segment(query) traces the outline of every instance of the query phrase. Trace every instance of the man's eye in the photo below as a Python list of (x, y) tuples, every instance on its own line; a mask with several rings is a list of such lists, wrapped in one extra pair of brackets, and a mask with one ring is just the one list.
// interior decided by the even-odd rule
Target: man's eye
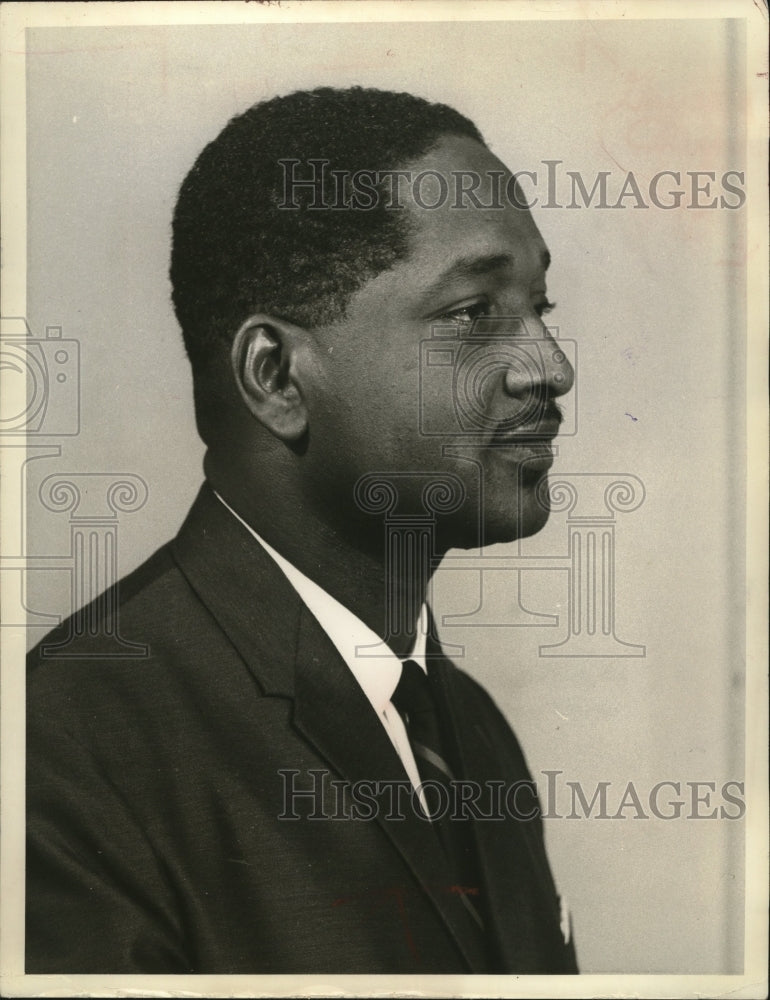
[(546, 299), (538, 304), (534, 307), (537, 314), (540, 318), (549, 313), (555, 308), (556, 304), (551, 302)]
[(454, 322), (460, 325), (469, 326), (479, 317), (489, 315), (490, 311), (489, 305), (484, 302), (478, 302), (448, 311), (436, 318), (442, 321), (449, 322)]

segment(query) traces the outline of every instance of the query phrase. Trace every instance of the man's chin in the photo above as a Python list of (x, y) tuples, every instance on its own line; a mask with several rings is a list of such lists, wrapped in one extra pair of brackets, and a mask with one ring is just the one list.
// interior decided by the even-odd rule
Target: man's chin
[(509, 510), (491, 511), (482, 519), (482, 523), (467, 524), (460, 530), (454, 530), (451, 534), (451, 538), (439, 536), (440, 549), (445, 551), (449, 548), (468, 550), (499, 544), (510, 543), (533, 535), (540, 531), (548, 521), (549, 511), (537, 505), (529, 505), (526, 510), (515, 512)]
[(548, 520), (550, 512), (548, 481), (547, 473), (542, 470), (527, 468), (521, 470), (521, 478), (514, 497), (506, 494), (495, 503), (496, 498), (488, 494), (481, 533), (483, 546), (514, 541), (534, 535), (544, 527)]
[(481, 544), (485, 546), (512, 542), (529, 537), (539, 532), (546, 525), (549, 515), (547, 511), (540, 510), (525, 512), (512, 519), (491, 519), (486, 523)]
[(518, 483), (511, 483), (511, 477), (494, 479), (489, 477), (481, 509), (479, 507), (479, 494), (469, 492), (467, 501), (460, 510), (436, 522), (436, 543), (439, 551), (446, 551), (451, 548), (468, 550), (496, 544), (508, 543), (534, 535), (546, 525), (550, 512), (550, 502), (547, 471), (528, 467), (519, 469)]

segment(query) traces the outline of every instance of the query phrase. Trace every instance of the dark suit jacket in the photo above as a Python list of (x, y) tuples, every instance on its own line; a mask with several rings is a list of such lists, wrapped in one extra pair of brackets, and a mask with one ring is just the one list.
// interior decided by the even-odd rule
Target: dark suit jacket
[[(43, 656), (43, 643), (32, 652), (28, 684), (28, 740), (27, 973), (459, 973), (491, 971), (526, 973), (576, 972), (573, 953), (560, 936), (558, 902), (547, 863), (539, 820), (474, 822), (489, 934), (496, 957), (490, 966), (458, 893), (446, 876), (434, 829), (408, 809), (404, 819), (308, 819), (314, 808), (340, 814), (333, 798), (318, 808), (309, 798), (295, 801), (300, 819), (286, 819), (283, 770), (294, 770), (295, 788), (309, 787), (313, 768), (345, 780), (406, 779), (402, 766), (369, 703), (336, 649), (271, 559), (205, 485), (178, 536), (120, 584), (118, 628), (125, 640), (147, 644), (147, 657), (104, 659), (87, 633), (68, 643), (66, 658)], [(519, 744), (491, 700), (474, 681), (444, 659), (437, 669), (442, 709), (454, 732), (461, 776), (509, 783), (529, 778)], [(46, 642), (73, 634), (71, 621)]]

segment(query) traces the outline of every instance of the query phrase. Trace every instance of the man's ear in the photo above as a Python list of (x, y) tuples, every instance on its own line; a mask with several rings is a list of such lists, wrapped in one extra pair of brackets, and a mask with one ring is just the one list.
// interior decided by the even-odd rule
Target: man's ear
[(234, 338), (231, 353), (232, 370), (241, 396), (251, 414), (277, 438), (288, 443), (296, 443), (307, 431), (307, 413), (300, 378), (298, 358), (307, 335), (304, 331), (282, 320), (264, 315), (256, 315), (249, 318), (240, 328)]

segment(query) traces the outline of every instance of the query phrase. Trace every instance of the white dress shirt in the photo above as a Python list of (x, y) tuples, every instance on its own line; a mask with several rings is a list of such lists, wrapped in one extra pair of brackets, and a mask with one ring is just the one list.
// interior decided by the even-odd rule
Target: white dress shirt
[[(355, 615), (278, 553), (214, 491), (215, 495), (232, 514), (237, 518), (278, 565), (337, 649), (366, 696), (389, 737), (419, 798), (424, 811), (428, 811), (421, 787), (421, 779), (402, 719), (391, 700), (401, 676), (402, 662), (379, 637)], [(427, 607), (422, 605), (415, 644), (408, 658), (415, 660), (426, 671), (425, 657), (428, 625)]]

